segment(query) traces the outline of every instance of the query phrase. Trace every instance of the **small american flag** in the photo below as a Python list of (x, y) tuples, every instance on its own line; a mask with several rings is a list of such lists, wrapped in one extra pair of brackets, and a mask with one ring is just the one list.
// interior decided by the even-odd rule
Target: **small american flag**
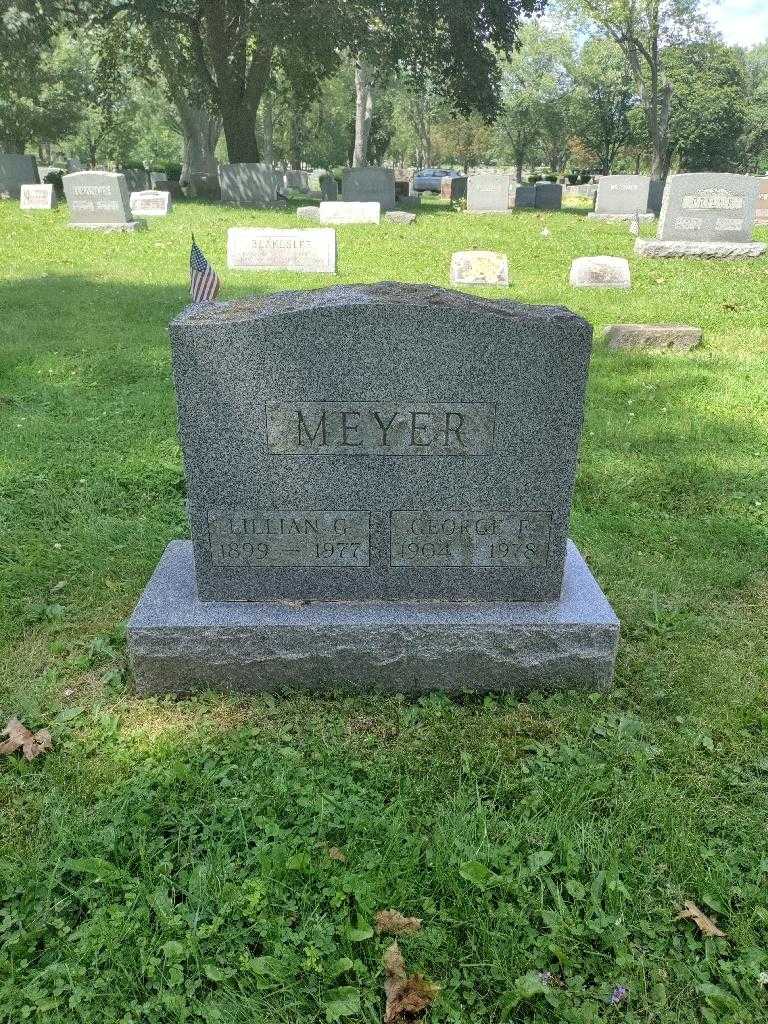
[(190, 257), (190, 292), (193, 302), (213, 301), (218, 294), (220, 287), (220, 279), (208, 262), (200, 249), (197, 245), (193, 235)]

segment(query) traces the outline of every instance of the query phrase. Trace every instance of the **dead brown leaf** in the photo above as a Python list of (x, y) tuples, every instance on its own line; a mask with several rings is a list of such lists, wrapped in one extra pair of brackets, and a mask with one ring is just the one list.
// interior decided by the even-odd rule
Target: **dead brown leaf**
[(335, 861), (342, 862), (342, 863), (347, 862), (347, 858), (343, 851), (336, 847), (330, 847), (328, 850), (328, 854), (329, 858)]
[(422, 919), (414, 917), (407, 917), (395, 910), (383, 910), (376, 913), (375, 918), (375, 928), (378, 934), (399, 935), (412, 933), (421, 929)]
[(439, 991), (439, 987), (420, 975), (407, 976), (405, 963), (397, 942), (393, 942), (384, 953), (383, 960), (386, 972), (385, 987), (386, 1002), (384, 1016), (384, 1024), (405, 1024), (419, 1020), (429, 1007)]
[(0, 755), (10, 754), (21, 748), (24, 758), (30, 761), (41, 755), (53, 749), (52, 737), (47, 729), (38, 730), (34, 734), (17, 719), (12, 717), (8, 722), (5, 728), (0, 732), (0, 736), (5, 736), (9, 738), (0, 744)]
[(683, 910), (678, 914), (677, 919), (688, 919), (693, 920), (699, 930), (704, 936), (711, 937), (726, 937), (724, 932), (719, 929), (713, 920), (709, 917), (694, 903), (690, 901), (685, 901)]

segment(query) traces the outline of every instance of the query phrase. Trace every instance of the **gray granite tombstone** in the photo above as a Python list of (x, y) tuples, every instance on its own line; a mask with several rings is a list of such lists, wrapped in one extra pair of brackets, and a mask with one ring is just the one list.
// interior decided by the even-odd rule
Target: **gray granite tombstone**
[(218, 172), (222, 203), (241, 206), (268, 207), (276, 205), (282, 188), (282, 175), (266, 164), (258, 163), (234, 163), (219, 165)]
[(6, 153), (0, 153), (0, 197), (19, 199), (22, 184), (39, 184), (40, 180), (35, 157), (20, 154)]
[(768, 225), (768, 177), (761, 177), (759, 181), (758, 201), (756, 211), (756, 224), (760, 226), (764, 226)]
[(444, 177), (441, 181), (441, 197), (452, 202), (456, 202), (462, 200), (466, 200), (467, 194), (467, 184), (468, 178), (465, 176), (457, 176), (453, 177)]
[(535, 185), (531, 184), (518, 184), (514, 186), (513, 197), (513, 204), (515, 209), (520, 209), (535, 208), (536, 202), (536, 192)]
[(167, 549), (128, 625), (128, 644), (137, 686), (144, 691), (187, 691), (209, 686), (254, 690), (286, 687), (421, 690), (517, 690), (607, 686), (612, 678), (619, 623), (575, 547), (567, 538), (592, 334), (591, 325), (566, 309), (483, 299), (424, 285), (384, 283), (275, 294), (188, 306), (169, 326), (192, 542), (174, 541)]
[(293, 189), (306, 194), (309, 190), (309, 172), (303, 170), (289, 169), (285, 171), (283, 178), (284, 185), (286, 189)]
[(534, 204), (536, 209), (555, 211), (559, 211), (562, 206), (562, 185), (554, 182), (545, 181), (535, 182), (534, 190), (535, 196)]
[(468, 176), (467, 186), (467, 211), (475, 213), (498, 212), (507, 212), (510, 207), (510, 192), (514, 187), (514, 182), (509, 174), (479, 173)]
[(70, 227), (87, 229), (131, 231), (147, 225), (144, 220), (134, 221), (130, 209), (129, 195), (124, 174), (102, 171), (84, 171), (65, 175), (62, 180), (70, 217)]
[(743, 175), (714, 173), (676, 174), (667, 180), (656, 239), (636, 239), (635, 252), (642, 256), (665, 257), (694, 257), (730, 259), (756, 257), (766, 252), (766, 245), (752, 242), (758, 198), (759, 186), (757, 178)]
[(20, 210), (50, 210), (55, 208), (57, 204), (57, 199), (53, 184), (23, 184), (20, 189)]
[(605, 220), (632, 220), (636, 216), (642, 220), (650, 220), (655, 217), (651, 207), (651, 199), (652, 179), (646, 175), (627, 175), (608, 175), (602, 176), (598, 185), (595, 212), (587, 214), (590, 219)]
[(338, 201), (338, 185), (336, 179), (330, 174), (323, 174), (319, 180), (319, 189), (322, 201), (329, 201), (333, 202)]
[(389, 169), (377, 167), (366, 167), (362, 168), (347, 168), (343, 170), (341, 196), (343, 202), (379, 202), (382, 213), (395, 209), (395, 184), (393, 172)]

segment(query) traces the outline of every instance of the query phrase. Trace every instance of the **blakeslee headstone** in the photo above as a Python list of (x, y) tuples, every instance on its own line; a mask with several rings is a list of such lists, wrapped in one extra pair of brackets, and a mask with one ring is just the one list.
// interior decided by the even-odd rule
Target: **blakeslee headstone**
[(130, 210), (129, 195), (124, 174), (102, 171), (83, 171), (65, 175), (62, 180), (70, 217), (70, 227), (97, 230), (131, 231), (145, 226), (145, 221), (134, 221)]
[(319, 206), (319, 219), (321, 223), (332, 225), (341, 224), (355, 224), (380, 223), (381, 209), (379, 202), (362, 202), (322, 201)]
[(258, 207), (269, 207), (277, 204), (283, 184), (283, 176), (267, 164), (257, 163), (233, 163), (219, 165), (218, 174), (222, 202), (227, 204)]
[(505, 254), (491, 251), (469, 250), (452, 253), (451, 262), (451, 283), (455, 285), (508, 285), (508, 259)]
[(606, 175), (601, 177), (598, 185), (595, 211), (588, 214), (588, 218), (600, 220), (633, 220), (636, 216), (641, 220), (653, 220), (655, 215), (652, 208), (653, 195), (652, 191), (656, 183), (647, 175)]
[(39, 184), (40, 180), (35, 157), (20, 154), (6, 153), (0, 153), (0, 198), (20, 198), (21, 186), (25, 184)]
[(642, 256), (677, 258), (694, 257), (722, 259), (753, 258), (765, 254), (766, 245), (752, 241), (759, 190), (758, 178), (742, 175), (714, 173), (691, 173), (671, 176), (666, 183), (656, 239), (636, 239), (635, 252)]
[(49, 210), (55, 208), (57, 201), (53, 184), (23, 184), (20, 190), (20, 210)]
[(478, 173), (469, 176), (467, 186), (467, 211), (475, 213), (498, 212), (507, 212), (510, 207), (510, 190), (514, 188), (514, 182), (510, 175), (506, 174)]
[(768, 177), (764, 177), (759, 179), (758, 201), (756, 211), (756, 223), (760, 226), (768, 226)]
[(128, 647), (138, 689), (186, 692), (207, 686), (263, 690), (288, 687), (402, 690), (518, 690), (608, 686), (612, 677), (619, 623), (568, 534), (592, 334), (591, 325), (566, 309), (483, 299), (429, 286), (386, 283), (267, 295), (189, 306), (169, 326), (192, 541), (171, 542), (129, 622)]
[(146, 217), (153, 216), (164, 216), (168, 214), (170, 203), (170, 193), (166, 191), (153, 189), (130, 193), (130, 210), (136, 216)]
[(305, 272), (336, 273), (336, 232), (331, 228), (306, 229), (241, 228), (233, 227), (228, 230), (227, 243), (227, 266), (234, 269), (275, 270), (285, 270)]
[(342, 176), (342, 201), (347, 202), (363, 203), (378, 202), (383, 213), (395, 209), (395, 184), (393, 172), (388, 168), (369, 167), (344, 169)]

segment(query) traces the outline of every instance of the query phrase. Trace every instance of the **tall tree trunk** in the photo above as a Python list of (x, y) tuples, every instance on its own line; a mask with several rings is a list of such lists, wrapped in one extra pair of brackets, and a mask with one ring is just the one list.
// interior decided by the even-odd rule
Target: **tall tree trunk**
[(214, 196), (218, 193), (216, 146), (221, 133), (221, 118), (204, 110), (193, 106), (183, 101), (176, 100), (176, 105), (181, 123), (183, 138), (183, 160), (181, 181), (187, 183), (191, 196)]
[(273, 101), (272, 96), (270, 92), (265, 92), (263, 96), (261, 105), (262, 115), (263, 141), (263, 154), (264, 162), (270, 166), (274, 166), (274, 134)]
[(361, 59), (357, 62), (355, 70), (356, 108), (355, 125), (355, 138), (352, 165), (356, 167), (363, 167), (367, 165), (367, 155), (373, 111), (373, 91), (372, 68)]

